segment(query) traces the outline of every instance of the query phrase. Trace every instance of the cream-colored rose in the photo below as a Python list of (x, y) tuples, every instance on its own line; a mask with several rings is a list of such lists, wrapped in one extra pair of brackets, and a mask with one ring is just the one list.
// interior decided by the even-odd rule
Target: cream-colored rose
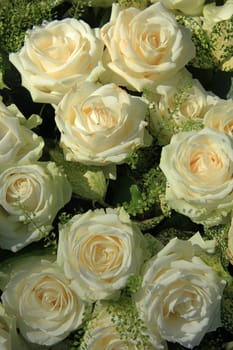
[(29, 244), (40, 239), (51, 230), (53, 221), (57, 213), (71, 198), (71, 187), (64, 173), (52, 162), (39, 162), (35, 164), (17, 165), (9, 167), (0, 173), (0, 246), (4, 249), (9, 249), (15, 252)]
[(211, 32), (212, 29), (216, 23), (227, 20), (231, 18), (233, 14), (233, 0), (227, 0), (223, 5), (219, 6), (218, 6), (213, 2), (205, 5), (203, 9), (203, 27), (207, 32)]
[(150, 132), (157, 138), (160, 145), (164, 145), (170, 142), (170, 140), (173, 134), (183, 130), (183, 127), (192, 121), (194, 125), (202, 124), (204, 115), (212, 105), (216, 103), (218, 98), (204, 89), (197, 79), (192, 79), (188, 74), (182, 74), (176, 84), (171, 83), (171, 86), (159, 86), (157, 98), (150, 113)]
[[(144, 344), (140, 338), (141, 334), (137, 335), (139, 339), (135, 339), (133, 333), (131, 333), (129, 328), (125, 329), (122, 323), (122, 320), (118, 320), (118, 316), (113, 314), (115, 320), (114, 324), (112, 320), (112, 315), (109, 313), (107, 305), (101, 304), (95, 307), (95, 313), (94, 317), (88, 325), (87, 329), (84, 336), (80, 350), (112, 350), (116, 349), (125, 350), (140, 350), (144, 349)], [(147, 335), (148, 339), (146, 343), (146, 349), (151, 350), (166, 350), (167, 348), (166, 344), (161, 338), (158, 334), (151, 334), (148, 329), (143, 335)], [(116, 327), (119, 323), (121, 326), (121, 331)], [(137, 340), (141, 340), (141, 343), (137, 344)], [(132, 328), (134, 328), (135, 324), (132, 324)]]
[(2, 297), (3, 304), (5, 308), (15, 315), (17, 320), (17, 325), (21, 333), (26, 340), (32, 343), (49, 346), (57, 343), (66, 338), (70, 333), (78, 328), (82, 323), (85, 310), (87, 305), (81, 300), (70, 286), (70, 282), (66, 278), (57, 265), (50, 261), (31, 257), (25, 260), (24, 264), (20, 263), (20, 268), (14, 270), (9, 282), (3, 292)]
[(42, 150), (44, 145), (43, 139), (28, 128), (21, 124), (21, 119), (16, 115), (8, 108), (4, 104), (0, 99), (0, 167), (6, 166), (6, 164), (10, 164), (35, 161), (39, 159), (42, 154)]
[[(203, 8), (205, 1), (206, 0), (198, 0), (194, 1), (186, 0), (159, 0), (160, 3), (164, 5), (168, 10), (174, 11), (179, 13), (180, 12), (186, 15), (197, 16), (202, 14)], [(151, 3), (155, 3), (158, 2), (158, 0), (151, 0)]]
[(144, 268), (142, 286), (135, 296), (136, 305), (142, 320), (152, 328), (158, 330), (162, 338), (171, 342), (178, 343), (187, 348), (192, 348), (200, 343), (205, 334), (212, 331), (221, 326), (221, 321), (220, 317), (221, 309), (221, 301), (223, 290), (226, 284), (211, 267), (207, 265), (198, 257), (194, 255), (195, 249), (190, 241), (184, 241), (174, 238), (155, 256), (146, 263)]
[(228, 99), (230, 100), (220, 100), (207, 111), (204, 118), (204, 123), (205, 127), (217, 129), (217, 130), (222, 131), (226, 133), (233, 138), (233, 99)]
[(22, 85), (30, 91), (33, 101), (45, 103), (57, 104), (67, 91), (78, 82), (88, 79), (92, 79), (96, 80), (100, 70), (102, 72), (101, 60), (103, 48), (103, 43), (98, 37), (98, 29), (92, 29), (86, 22), (72, 18), (68, 18), (61, 20), (55, 20), (51, 22), (45, 22), (40, 26), (35, 27), (26, 33), (24, 45), (19, 52), (9, 54), (10, 60), (20, 73), (22, 78)]
[(233, 208), (233, 180), (232, 176), (233, 170), (233, 139), (223, 132), (208, 128), (205, 128), (200, 131), (182, 132), (173, 136), (169, 145), (163, 147), (161, 155), (160, 166), (166, 177), (168, 184), (166, 192), (166, 198), (170, 207), (184, 215), (189, 216), (194, 222), (201, 223), (211, 226), (224, 222), (224, 220)]
[[(119, 13), (113, 8), (114, 15), (109, 22), (102, 27), (101, 32), (102, 38), (107, 48), (105, 60), (108, 68), (115, 74), (121, 78), (124, 85), (137, 90), (141, 91), (145, 88), (157, 86), (163, 82), (172, 79), (173, 75), (186, 65), (190, 59), (194, 57), (195, 53), (195, 48), (191, 40), (191, 33), (186, 29), (179, 26), (174, 16), (165, 9), (159, 2), (141, 11), (133, 7), (119, 11)], [(115, 78), (109, 73), (111, 81)]]
[(0, 304), (0, 349), (3, 350), (29, 350), (29, 349), (26, 345), (23, 340), (17, 332), (16, 325), (16, 319), (14, 315), (8, 315), (2, 304)]
[(61, 133), (61, 137), (60, 144), (64, 151), (66, 160), (71, 161), (77, 161), (85, 164), (102, 165), (107, 165), (113, 163), (122, 163), (131, 151), (149, 141), (149, 136), (146, 132), (145, 128), (147, 124), (145, 120), (147, 105), (141, 98), (132, 96), (125, 91), (114, 84), (107, 84), (100, 87), (93, 83), (89, 82), (85, 82), (66, 94), (57, 107), (55, 119), (57, 126)]
[(60, 229), (57, 258), (58, 263), (62, 267), (67, 278), (71, 280), (71, 284), (83, 300), (93, 301), (113, 297), (118, 291), (126, 286), (127, 279), (132, 275), (138, 273), (144, 259), (143, 255), (144, 237), (140, 231), (130, 220), (128, 215), (122, 208), (114, 209), (107, 208), (106, 211), (102, 209), (93, 211), (89, 211), (81, 215), (76, 215)]

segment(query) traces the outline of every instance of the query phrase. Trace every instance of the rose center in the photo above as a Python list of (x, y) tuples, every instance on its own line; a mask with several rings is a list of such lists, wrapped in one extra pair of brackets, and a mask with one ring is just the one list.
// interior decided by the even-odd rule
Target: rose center
[(190, 169), (192, 173), (197, 174), (202, 174), (208, 172), (212, 170), (216, 171), (218, 169), (222, 168), (223, 165), (221, 160), (216, 153), (212, 152), (204, 153), (200, 152), (196, 152), (192, 157), (190, 161)]
[(86, 106), (83, 110), (87, 117), (87, 122), (89, 130), (90, 129), (94, 129), (98, 128), (109, 129), (113, 127), (116, 123), (116, 117), (109, 108), (108, 108), (104, 106), (100, 106), (93, 103), (90, 105)]
[(25, 197), (28, 193), (30, 191), (31, 185), (30, 180), (26, 178), (20, 178), (15, 181), (8, 187), (7, 194), (6, 198), (8, 203), (11, 203), (15, 201), (15, 199)]
[(57, 280), (58, 284), (50, 278), (48, 277), (43, 279), (38, 283), (38, 284), (33, 290), (35, 294), (36, 299), (43, 307), (53, 309), (60, 309), (64, 307), (64, 306), (68, 304), (68, 297), (66, 292), (63, 286)]
[(110, 272), (111, 271), (118, 269), (121, 264), (122, 260), (121, 247), (121, 241), (116, 237), (102, 237), (98, 235), (89, 239), (86, 243), (82, 248), (83, 253), (81, 258), (83, 263), (92, 271), (95, 271), (95, 273), (100, 274), (104, 273), (106, 271)]

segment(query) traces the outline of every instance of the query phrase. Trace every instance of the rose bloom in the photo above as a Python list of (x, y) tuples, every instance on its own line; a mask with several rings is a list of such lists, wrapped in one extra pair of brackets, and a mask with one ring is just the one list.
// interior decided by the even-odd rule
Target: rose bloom
[[(150, 131), (154, 136), (158, 138), (158, 144), (163, 145), (169, 143), (171, 138), (175, 132), (182, 131), (182, 127), (190, 120), (202, 123), (205, 114), (212, 105), (216, 103), (218, 98), (205, 90), (197, 79), (192, 79), (188, 74), (181, 74), (180, 78), (176, 84), (172, 84), (169, 86), (159, 86), (157, 90), (158, 94), (152, 110), (150, 114)], [(168, 125), (173, 127), (168, 128)]]
[(120, 289), (124, 288), (129, 277), (134, 274), (137, 274), (144, 259), (143, 254), (144, 237), (141, 232), (130, 220), (128, 215), (122, 208), (114, 209), (107, 208), (106, 211), (102, 209), (93, 211), (90, 210), (83, 214), (76, 215), (59, 230), (59, 238), (57, 258), (58, 263), (62, 267), (67, 278), (71, 280), (71, 285), (77, 292), (82, 299), (92, 301), (114, 297)]
[(61, 137), (60, 144), (64, 151), (66, 160), (79, 162), (92, 165), (105, 165), (113, 163), (122, 163), (131, 151), (145, 143), (150, 142), (150, 137), (146, 132), (145, 128), (147, 124), (145, 117), (147, 109), (147, 105), (141, 98), (132, 96), (125, 91), (114, 84), (107, 84), (102, 87), (90, 82), (85, 82), (66, 94), (57, 107), (55, 119), (57, 126), (61, 133)]
[(233, 138), (233, 100), (229, 99), (230, 100), (220, 100), (207, 111), (204, 118), (204, 123), (205, 127), (212, 128), (219, 130), (224, 132)]
[(155, 256), (146, 262), (142, 275), (143, 277), (142, 286), (135, 296), (136, 306), (143, 321), (153, 329), (153, 327), (158, 330), (162, 338), (168, 341), (178, 343), (187, 348), (192, 348), (199, 345), (205, 334), (212, 331), (221, 326), (220, 313), (221, 299), (225, 283), (210, 266), (206, 265), (199, 257), (195, 256), (195, 248), (190, 241), (184, 241), (174, 238)]
[(16, 320), (14, 315), (8, 315), (1, 303), (0, 306), (0, 346), (1, 350), (29, 350), (29, 349), (26, 345), (23, 340), (17, 332), (16, 325)]
[(29, 244), (40, 239), (52, 229), (51, 225), (57, 213), (71, 198), (71, 187), (64, 173), (52, 162), (39, 162), (35, 164), (17, 165), (8, 167), (0, 173), (0, 218), (1, 222), (0, 231), (0, 246), (4, 249), (9, 249), (15, 252)]
[(34, 257), (30, 257), (25, 260), (12, 274), (9, 281), (4, 290), (2, 296), (2, 301), (5, 308), (15, 315), (17, 320), (17, 325), (22, 335), (28, 342), (37, 344), (50, 346), (55, 344), (66, 338), (70, 333), (78, 328), (82, 323), (87, 304), (82, 301), (70, 287), (70, 283), (65, 277), (57, 265), (48, 260), (39, 259)]
[(31, 94), (33, 101), (38, 102), (56, 104), (60, 101), (61, 97), (76, 83), (88, 79), (97, 79), (98, 71), (102, 71), (101, 60), (103, 48), (103, 43), (98, 37), (98, 29), (92, 29), (88, 24), (81, 20), (77, 20), (73, 18), (67, 18), (62, 20), (55, 20), (51, 22), (44, 22), (41, 26), (37, 26), (32, 29), (27, 31), (25, 38), (24, 46), (18, 52), (10, 54), (9, 59), (21, 74), (23, 86), (28, 89)]
[(160, 166), (167, 179), (168, 184), (166, 192), (166, 198), (170, 207), (184, 215), (188, 216), (195, 222), (213, 226), (222, 223), (233, 208), (233, 180), (232, 176), (233, 170), (233, 139), (223, 132), (207, 128), (205, 128), (200, 131), (182, 132), (173, 136), (169, 145), (163, 147), (161, 155)]
[[(95, 310), (96, 314), (89, 324), (84, 336), (80, 350), (112, 350), (116, 349), (125, 350), (142, 350), (142, 344), (137, 344), (137, 340), (133, 339), (133, 335), (131, 334), (129, 329), (125, 330), (127, 336), (127, 340), (123, 338), (121, 334), (112, 320), (112, 315), (108, 311), (107, 307), (100, 303)], [(158, 334), (151, 334), (148, 329), (148, 332), (145, 332), (149, 338), (146, 344), (148, 350), (167, 350), (166, 342), (164, 342)], [(117, 316), (115, 317), (116, 320), (118, 324)], [(118, 321), (122, 324), (121, 320)]]
[[(125, 9), (118, 13), (113, 5), (113, 14), (110, 22), (104, 25), (101, 30), (102, 39), (107, 48), (105, 60), (107, 67), (122, 79), (122, 85), (141, 91), (145, 88), (158, 85), (165, 81), (169, 80), (195, 56), (195, 48), (191, 40), (191, 35), (190, 31), (178, 25), (174, 16), (165, 9), (159, 2), (141, 11), (133, 7)], [(109, 71), (110, 80), (114, 78)]]
[[(18, 163), (34, 161), (38, 160), (42, 154), (42, 151), (44, 144), (42, 137), (40, 137), (28, 128), (22, 124), (20, 118), (16, 115), (0, 101), (0, 167), (17, 162)], [(20, 117), (24, 119), (24, 117)]]
[[(179, 13), (180, 12), (186, 15), (197, 16), (202, 14), (203, 7), (205, 2), (205, 0), (198, 0), (194, 1), (186, 0), (160, 0), (160, 3), (164, 5), (168, 10), (174, 11)], [(157, 0), (151, 0), (151, 3), (155, 3), (159, 1)]]

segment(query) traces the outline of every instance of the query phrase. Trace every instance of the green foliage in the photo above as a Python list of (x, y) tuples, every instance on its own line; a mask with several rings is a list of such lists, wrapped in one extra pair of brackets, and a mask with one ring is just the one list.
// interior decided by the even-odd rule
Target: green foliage
[(201, 17), (193, 16), (195, 17), (189, 16), (184, 16), (178, 15), (180, 16), (176, 16), (178, 23), (184, 26), (190, 30), (192, 34), (192, 40), (194, 44), (196, 49), (196, 53), (195, 57), (191, 60), (190, 64), (195, 67), (207, 69), (212, 68), (216, 65), (215, 61), (212, 56), (211, 51), (211, 45), (210, 40), (207, 33), (203, 28), (203, 21)]
[(150, 1), (146, 0), (118, 0), (119, 5), (123, 8), (126, 8), (133, 7), (137, 8), (141, 10), (145, 9), (150, 3)]
[(159, 148), (156, 142), (156, 140), (153, 140), (152, 144), (149, 146), (145, 147), (141, 147), (131, 152), (128, 156), (126, 160), (126, 164), (129, 166), (131, 173), (132, 174), (134, 178), (138, 178), (142, 177), (145, 172), (146, 172), (157, 163), (159, 162), (160, 149)]
[(176, 18), (179, 23), (192, 31), (192, 40), (195, 46), (196, 50), (196, 54), (194, 58), (190, 61), (190, 65), (200, 68), (205, 69), (210, 69), (208, 68), (216, 69), (224, 71), (233, 71), (233, 58), (232, 60), (233, 52), (233, 17), (227, 20), (221, 21), (215, 24), (210, 33), (203, 29), (203, 20), (201, 17), (183, 16), (178, 15)]
[(154, 222), (150, 221), (145, 222), (145, 228), (161, 221), (163, 217), (162, 201), (162, 197), (165, 192), (166, 180), (158, 165), (160, 154), (160, 150), (154, 141), (151, 146), (140, 148), (132, 152), (126, 160), (127, 168), (127, 176), (124, 181), (127, 181), (128, 193), (128, 199), (121, 195), (120, 185), (118, 189), (119, 198), (123, 198), (123, 200), (116, 204), (123, 205), (126, 210), (134, 219), (143, 220), (153, 219)]
[(210, 44), (212, 56), (217, 63), (217, 65), (221, 70), (226, 71), (233, 71), (233, 58), (232, 60), (233, 52), (233, 16), (231, 19), (219, 22), (214, 26), (212, 31), (210, 35)]
[(228, 245), (228, 237), (227, 239), (229, 229), (230, 227), (230, 223), (225, 224), (211, 227), (204, 227), (206, 236), (210, 239), (215, 239), (217, 247), (216, 248), (219, 253), (222, 265), (225, 269), (226, 269), (229, 263), (229, 261), (226, 252)]
[(66, 12), (65, 11), (64, 17), (72, 17), (78, 19), (79, 19), (84, 15), (86, 7), (91, 3), (89, 0), (71, 0), (70, 3), (70, 5)]
[(103, 170), (103, 167), (92, 166), (88, 166), (81, 164), (77, 162), (65, 161), (62, 151), (59, 147), (57, 147), (50, 150), (50, 155), (53, 161), (55, 161), (58, 165), (62, 166), (64, 170), (67, 175), (68, 179), (72, 186), (73, 194), (80, 198), (83, 198), (92, 201), (97, 201), (103, 204), (107, 188), (107, 184)]
[(0, 43), (1, 51), (7, 53), (14, 52), (19, 50), (23, 44), (26, 31), (31, 28), (35, 25), (39, 25), (45, 20), (52, 20), (55, 16), (53, 11), (54, 5), (54, 1), (50, 0), (13, 0), (9, 1), (2, 1), (0, 4)]
[(226, 330), (233, 334), (233, 280), (232, 278), (232, 283), (227, 286), (226, 287), (223, 294), (222, 305), (221, 315), (222, 323)]
[(203, 261), (208, 265), (220, 276), (226, 281), (229, 283), (233, 282), (232, 281), (232, 278), (230, 274), (225, 270), (224, 269), (221, 262), (221, 257), (218, 250), (213, 254), (209, 254), (203, 251), (201, 251), (198, 255), (202, 260)]
[(138, 349), (142, 349), (147, 350), (151, 349), (151, 345), (150, 342), (149, 337), (146, 333), (146, 328), (143, 322), (139, 317), (135, 304), (131, 297), (129, 296), (128, 291), (125, 293), (123, 293), (120, 299), (116, 301), (114, 300), (110, 302), (107, 308), (108, 311), (111, 316), (112, 323), (114, 324), (117, 330), (120, 334), (127, 347), (130, 341), (134, 340)]
[(142, 277), (139, 275), (133, 275), (128, 278), (126, 286), (126, 293), (130, 295), (131, 295), (137, 292), (141, 287), (142, 281)]
[(25, 35), (27, 30), (32, 28), (35, 25), (40, 25), (45, 20), (50, 21), (56, 17), (56, 13), (54, 10), (54, 0), (12, 0), (10, 1), (1, 1), (0, 4), (0, 72), (0, 88), (4, 88), (6, 83), (6, 85), (19, 86), (20, 84), (20, 77), (17, 71), (10, 63), (8, 57), (9, 53), (18, 51), (23, 46)]
[(51, 250), (51, 254), (56, 254), (57, 250), (57, 238), (56, 233), (52, 231), (53, 226), (49, 225), (42, 225), (36, 221), (36, 213), (29, 211), (25, 205), (21, 203), (20, 198), (18, 198), (14, 204), (15, 208), (21, 211), (20, 220), (23, 224), (28, 225), (30, 224), (34, 229), (34, 230), (38, 232), (38, 239), (36, 240), (43, 240), (43, 244), (42, 242), (44, 248), (48, 248)]
[(127, 212), (136, 219), (141, 219), (145, 220), (150, 219), (157, 217), (159, 223), (164, 216), (163, 210), (162, 199), (165, 192), (166, 183), (166, 179), (158, 166), (154, 166), (149, 170), (134, 184), (130, 186), (131, 197), (129, 201), (122, 203)]

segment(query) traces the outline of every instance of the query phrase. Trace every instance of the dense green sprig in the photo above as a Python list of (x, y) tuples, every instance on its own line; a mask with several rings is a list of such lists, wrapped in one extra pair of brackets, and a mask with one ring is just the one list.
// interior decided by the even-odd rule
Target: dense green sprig
[(226, 252), (228, 245), (228, 241), (227, 237), (230, 226), (230, 222), (229, 224), (225, 224), (211, 227), (205, 227), (205, 234), (206, 234), (208, 238), (217, 240), (216, 241), (217, 246), (216, 248), (219, 252), (221, 258), (221, 262), (224, 268), (226, 269), (229, 263), (229, 261)]
[(233, 16), (231, 19), (219, 22), (214, 26), (210, 35), (210, 44), (212, 56), (216, 60), (218, 65), (221, 70), (226, 71), (233, 71), (233, 58), (232, 60), (233, 52)]
[(119, 5), (123, 8), (126, 8), (133, 7), (137, 8), (141, 10), (145, 9), (150, 3), (150, 1), (146, 0), (118, 0)]
[(164, 217), (168, 213), (165, 209), (163, 198), (164, 196), (166, 184), (166, 179), (158, 166), (156, 166), (147, 171), (140, 179), (130, 186), (130, 190), (131, 196), (129, 201), (125, 201), (123, 204), (124, 207), (129, 214), (137, 220), (144, 220), (145, 229), (151, 229), (150, 225), (154, 226), (158, 224)]
[(232, 283), (227, 286), (226, 287), (223, 294), (222, 304), (221, 317), (222, 323), (225, 329), (231, 333), (232, 335), (233, 333), (233, 280)]
[(91, 1), (87, 0), (71, 0), (69, 1), (70, 5), (67, 9), (68, 10), (64, 13), (64, 17), (72, 17), (78, 19), (82, 17), (84, 15), (86, 7), (91, 4)]
[(146, 350), (151, 348), (149, 337), (146, 333), (147, 330), (143, 322), (139, 317), (135, 304), (130, 296), (129, 297), (128, 293), (122, 295), (119, 301), (112, 301), (109, 304), (107, 309), (110, 314), (113, 325), (115, 325), (116, 329), (119, 333), (121, 337), (124, 341), (126, 345), (131, 341), (134, 340), (138, 349), (142, 349)]
[(0, 43), (1, 51), (8, 53), (18, 51), (23, 44), (26, 31), (34, 26), (39, 25), (45, 20), (49, 21), (53, 19), (56, 15), (54, 11), (54, 1), (50, 0), (10, 0), (12, 1), (1, 2), (0, 11)]
[(156, 140), (153, 140), (152, 144), (150, 146), (137, 148), (129, 154), (126, 160), (126, 164), (129, 166), (131, 173), (135, 178), (139, 178), (152, 167), (159, 161), (160, 150), (156, 142)]
[(189, 16), (184, 16), (178, 15), (180, 16), (176, 16), (178, 23), (184, 26), (190, 30), (192, 34), (192, 40), (194, 44), (196, 49), (196, 53), (195, 57), (191, 60), (190, 64), (194, 66), (194, 67), (206, 69), (210, 68), (214, 68), (216, 65), (215, 59), (213, 59), (211, 52), (211, 47), (210, 40), (207, 33), (203, 28), (203, 21), (201, 17), (193, 16), (195, 17)]

